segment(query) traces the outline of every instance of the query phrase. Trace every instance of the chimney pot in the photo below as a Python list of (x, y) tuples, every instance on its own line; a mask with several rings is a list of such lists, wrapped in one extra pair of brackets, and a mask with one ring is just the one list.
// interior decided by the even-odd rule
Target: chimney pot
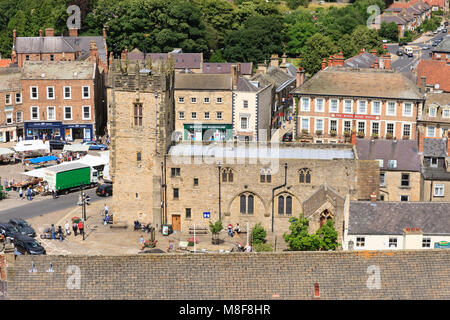
[(296, 87), (297, 87), (301, 86), (304, 82), (305, 78), (305, 72), (303, 67), (299, 67), (296, 73)]
[(327, 66), (327, 62), (325, 58), (323, 58), (322, 63), (322, 70), (326, 68)]
[(45, 31), (45, 37), (53, 37), (54, 35), (54, 29), (52, 28), (46, 28)]
[(319, 285), (320, 284), (316, 283), (314, 285), (314, 298), (316, 299), (320, 298), (320, 290)]
[(78, 35), (78, 29), (74, 28), (70, 28), (69, 31), (69, 36), (72, 37), (77, 37)]

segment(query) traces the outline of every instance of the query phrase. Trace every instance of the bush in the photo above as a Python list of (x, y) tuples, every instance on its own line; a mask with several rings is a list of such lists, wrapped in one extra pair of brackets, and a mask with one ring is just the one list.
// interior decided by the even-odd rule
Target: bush
[(390, 133), (387, 133), (386, 135), (386, 139), (392, 139), (393, 137), (394, 136)]
[(253, 245), (262, 244), (264, 244), (266, 240), (265, 239), (267, 234), (266, 232), (260, 223), (257, 223), (252, 229), (251, 234), (253, 241)]
[(223, 226), (221, 220), (219, 220), (214, 224), (210, 222), (209, 226), (212, 234), (218, 234), (223, 228)]
[(359, 138), (364, 138), (365, 137), (365, 133), (361, 131), (359, 131), (357, 135), (358, 135)]
[(273, 250), (272, 245), (268, 243), (266, 244), (263, 243), (253, 244), (253, 250), (257, 252), (272, 252)]
[(336, 136), (337, 134), (338, 133), (334, 130), (331, 130), (330, 132), (330, 136)]
[(373, 133), (372, 136), (373, 139), (378, 139), (379, 135), (375, 133)]

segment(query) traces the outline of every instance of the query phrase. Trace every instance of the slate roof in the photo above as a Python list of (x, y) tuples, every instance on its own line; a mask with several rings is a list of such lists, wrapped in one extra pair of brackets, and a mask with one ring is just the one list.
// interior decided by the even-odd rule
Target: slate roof
[(442, 42), (432, 49), (432, 52), (445, 53), (450, 53), (450, 38), (449, 36), (445, 36), (447, 37), (444, 37)]
[(17, 37), (16, 40), (15, 45), (17, 53), (59, 53), (66, 52), (64, 53), (81, 52), (86, 59), (90, 54), (90, 41), (94, 40), (97, 46), (99, 59), (106, 63), (107, 61), (107, 56), (104, 38), (101, 36), (80, 36), (74, 37), (68, 36), (55, 36), (53, 37)]
[(450, 181), (450, 172), (448, 172), (443, 168), (433, 168), (427, 167), (429, 168), (422, 168), (422, 173), (423, 177), (425, 180), (444, 181)]
[[(379, 169), (390, 171), (415, 171), (419, 172), (421, 167), (421, 160), (418, 151), (418, 145), (416, 140), (397, 140), (397, 141), (385, 139), (376, 139), (372, 140), (366, 139), (357, 139), (356, 147), (359, 160), (370, 160), (383, 159), (383, 166)], [(397, 160), (397, 168), (388, 168), (388, 160)]]
[(282, 70), (278, 67), (270, 66), (272, 67), (268, 67), (266, 73), (257, 73), (254, 77), (250, 78), (255, 81), (259, 81), (262, 85), (266, 86), (272, 84), (274, 84), (276, 92), (278, 92), (282, 90), (289, 85), (296, 81), (296, 75), (292, 76)]
[(195, 90), (232, 90), (232, 79), (231, 75), (219, 74), (192, 74), (175, 74), (175, 89), (182, 90), (192, 89)]
[[(170, 53), (174, 60), (174, 65), (175, 69), (200, 69), (203, 58), (202, 53)], [(134, 51), (134, 50), (128, 53), (128, 59), (133, 60), (145, 60), (150, 56), (153, 63), (160, 60), (167, 60), (168, 56), (168, 53), (147, 53), (145, 54), (139, 51)]]
[(371, 65), (378, 61), (379, 61), (379, 57), (374, 55), (366, 52), (359, 55), (350, 58), (346, 60), (345, 59), (344, 65), (345, 67), (358, 68), (371, 68)]
[(86, 61), (24, 61), (22, 79), (31, 80), (31, 79), (42, 80), (46, 80), (50, 79), (55, 80), (79, 80), (83, 79), (88, 80), (94, 79), (95, 73), (95, 63)]
[(258, 92), (263, 87), (255, 87), (247, 78), (243, 77), (239, 77), (238, 80), (236, 88), (236, 91), (251, 92)]
[(305, 200), (302, 205), (303, 212), (303, 216), (308, 218), (326, 202), (330, 198), (336, 201), (336, 206), (344, 206), (345, 199), (341, 196), (325, 182), (325, 183), (321, 185), (318, 189)]
[(419, 228), (423, 231), (424, 235), (441, 234), (450, 235), (450, 203), (438, 202), (391, 202), (377, 201), (374, 206), (371, 202), (363, 201), (351, 201), (349, 211), (349, 221), (348, 234), (361, 235), (403, 235), (403, 228)]
[(22, 88), (20, 80), (21, 78), (21, 69), (17, 67), (10, 67), (6, 68), (1, 68), (0, 71), (0, 91), (3, 92), (9, 92), (19, 90)]
[(443, 139), (436, 139), (426, 138), (424, 139), (423, 152), (423, 156), (426, 157), (445, 157), (447, 156), (446, 147), (446, 141)]
[[(202, 66), (202, 73), (211, 74), (230, 74), (231, 72), (231, 66), (238, 64), (236, 63), (218, 63), (204, 62)], [(252, 69), (253, 65), (250, 61), (250, 63), (241, 63), (241, 75), (252, 75)]]
[(450, 65), (445, 62), (447, 61), (433, 60), (420, 60), (417, 67), (417, 84), (420, 85), (421, 77), (424, 76), (426, 77), (426, 86), (433, 86), (439, 83), (439, 89), (446, 92), (450, 92)]
[(422, 100), (423, 96), (414, 83), (402, 75), (391, 70), (379, 69), (357, 69), (342, 67), (329, 67), (320, 71), (302, 85), (293, 91), (294, 94), (305, 95), (339, 96), (346, 97), (363, 97), (384, 98), (397, 99)]

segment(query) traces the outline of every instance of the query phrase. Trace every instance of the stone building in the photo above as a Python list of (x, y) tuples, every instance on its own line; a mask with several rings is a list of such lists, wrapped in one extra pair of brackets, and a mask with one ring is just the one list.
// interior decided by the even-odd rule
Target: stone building
[(91, 140), (94, 136), (103, 134), (103, 130), (106, 123), (106, 113), (104, 105), (105, 100), (103, 79), (95, 62), (85, 61), (25, 61), (21, 77), (21, 84), (23, 92), (23, 112), (22, 116), (24, 123), (24, 139), (31, 139), (45, 135), (49, 138), (52, 134), (55, 138), (60, 138), (70, 141), (77, 139)]
[(20, 81), (21, 77), (21, 69), (16, 67), (0, 68), (0, 105), (1, 109), (0, 114), (0, 142), (17, 141), (19, 136), (23, 136), (23, 114), (22, 91), (22, 86)]
[(416, 116), (424, 101), (424, 97), (414, 83), (400, 74), (387, 69), (356, 69), (332, 66), (320, 71), (292, 92), (298, 99), (298, 115), (296, 120), (295, 135), (301, 139), (303, 135), (317, 142), (325, 143), (330, 142), (344, 142), (350, 135), (352, 130), (356, 130), (358, 137), (395, 139), (417, 139), (416, 132)]
[(115, 222), (121, 222), (131, 224), (134, 220), (149, 221), (161, 226), (161, 164), (171, 141), (171, 134), (174, 129), (174, 105), (173, 100), (174, 78), (173, 63), (157, 63), (145, 65), (128, 60), (111, 60), (107, 86), (108, 116), (108, 125), (111, 138), (110, 165), (110, 173), (114, 188), (112, 211), (114, 215)]
[(450, 93), (426, 93), (426, 101), (417, 120), (419, 143), (419, 151), (423, 151), (423, 138), (439, 138), (448, 137), (450, 126)]

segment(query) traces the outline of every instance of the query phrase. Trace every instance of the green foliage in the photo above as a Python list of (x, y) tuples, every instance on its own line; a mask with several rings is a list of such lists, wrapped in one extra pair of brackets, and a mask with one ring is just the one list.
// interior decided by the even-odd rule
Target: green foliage
[(329, 220), (313, 234), (309, 234), (308, 230), (309, 224), (309, 219), (304, 218), (301, 214), (298, 219), (294, 218), (290, 219), (291, 224), (289, 228), (291, 234), (284, 234), (284, 238), (288, 245), (290, 250), (295, 251), (306, 251), (329, 250), (335, 250), (339, 245), (337, 242), (337, 238), (338, 234), (334, 228), (334, 224), (332, 220)]
[(253, 250), (257, 252), (272, 252), (273, 250), (273, 248), (271, 244), (269, 243), (264, 244), (264, 243), (253, 244)]
[(427, 31), (433, 31), (437, 29), (440, 25), (441, 19), (440, 17), (433, 17), (430, 19), (428, 19), (423, 22), (421, 26), (422, 30), (426, 32)]
[(384, 39), (387, 39), (393, 41), (398, 41), (398, 29), (397, 25), (393, 22), (390, 23), (382, 22), (379, 30), (378, 31), (379, 35)]
[(302, 50), (302, 59), (301, 63), (302, 65), (308, 73), (313, 74), (317, 72), (321, 69), (322, 59), (327, 58), (331, 55), (335, 53), (337, 49), (333, 42), (330, 38), (319, 33), (318, 32), (306, 41), (305, 45)]
[(223, 228), (222, 222), (223, 221), (219, 220), (214, 223), (214, 225), (211, 221), (209, 224), (210, 230), (212, 234), (218, 234)]
[(252, 228), (251, 233), (251, 234), (253, 241), (253, 245), (258, 244), (264, 244), (266, 239), (265, 239), (267, 234), (265, 230), (260, 223), (258, 223)]
[(287, 0), (286, 3), (288, 7), (289, 8), (293, 10), (297, 9), (299, 6), (308, 7), (309, 1), (307, 0)]

